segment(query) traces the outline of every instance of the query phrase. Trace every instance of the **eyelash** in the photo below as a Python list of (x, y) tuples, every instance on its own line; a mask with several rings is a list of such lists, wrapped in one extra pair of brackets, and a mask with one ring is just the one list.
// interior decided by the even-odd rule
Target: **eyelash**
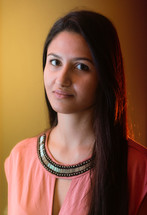
[[(75, 68), (81, 71), (89, 71), (90, 70), (88, 66), (86, 64), (82, 63), (77, 63), (75, 66)], [(50, 62), (51, 65), (55, 67), (61, 66), (62, 64), (62, 62), (60, 60), (56, 59), (51, 59)], [(80, 69), (79, 67), (80, 65)]]

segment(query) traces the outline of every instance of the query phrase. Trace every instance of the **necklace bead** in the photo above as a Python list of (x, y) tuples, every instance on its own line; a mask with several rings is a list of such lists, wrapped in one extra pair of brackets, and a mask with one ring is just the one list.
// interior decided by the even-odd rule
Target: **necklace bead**
[(75, 165), (61, 165), (56, 163), (51, 159), (47, 153), (45, 148), (46, 134), (43, 134), (38, 138), (37, 149), (39, 159), (41, 163), (44, 167), (46, 170), (55, 175), (61, 177), (69, 177), (76, 176), (82, 174), (91, 169), (94, 167), (94, 156), (87, 160), (83, 162), (81, 162)]

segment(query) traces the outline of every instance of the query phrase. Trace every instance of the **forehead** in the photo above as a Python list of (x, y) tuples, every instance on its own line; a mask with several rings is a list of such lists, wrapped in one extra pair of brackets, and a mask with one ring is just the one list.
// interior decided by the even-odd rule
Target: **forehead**
[(86, 57), (90, 57), (91, 59), (91, 52), (88, 45), (86, 41), (82, 35), (74, 32), (63, 31), (58, 34), (55, 37), (51, 42), (48, 47), (47, 53), (52, 52), (58, 52), (58, 54), (62, 53), (70, 55), (81, 55)]

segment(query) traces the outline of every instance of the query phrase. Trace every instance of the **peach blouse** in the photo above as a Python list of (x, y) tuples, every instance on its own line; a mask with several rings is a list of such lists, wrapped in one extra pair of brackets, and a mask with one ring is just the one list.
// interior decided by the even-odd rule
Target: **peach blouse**
[[(38, 137), (34, 137), (22, 141), (15, 146), (11, 152), (9, 157), (5, 160), (5, 170), (6, 176), (8, 183), (8, 215), (52, 215), (52, 208), (53, 204), (54, 190), (56, 179), (60, 177), (55, 175), (48, 171), (40, 161), (38, 154), (37, 146), (38, 142)], [(139, 207), (141, 204), (147, 192), (147, 151), (145, 148), (130, 140), (128, 146), (128, 171), (129, 191), (130, 195), (129, 210), (129, 215), (136, 215)], [(89, 207), (88, 207), (91, 194), (90, 192), (91, 184), (91, 169), (78, 175), (72, 176), (67, 177), (67, 179), (72, 179), (71, 184), (64, 201), (59, 213), (59, 215), (66, 215), (64, 214), (73, 215), (87, 215)], [(47, 139), (49, 134), (49, 130), (46, 134), (45, 149), (47, 154), (53, 161), (57, 163), (52, 156), (49, 151), (47, 147)]]

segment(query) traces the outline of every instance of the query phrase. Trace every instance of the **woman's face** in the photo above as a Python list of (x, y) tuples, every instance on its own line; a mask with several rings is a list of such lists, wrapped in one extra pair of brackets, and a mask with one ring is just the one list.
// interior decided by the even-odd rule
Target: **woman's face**
[(98, 83), (98, 79), (96, 70), (93, 61), (90, 50), (84, 38), (80, 34), (72, 32), (64, 31), (56, 36), (49, 45), (47, 52), (47, 56), (46, 63), (44, 71), (44, 82), (47, 95), (50, 103), (52, 107), (56, 112), (61, 113), (75, 113), (84, 111), (92, 108), (95, 103), (95, 96)]

